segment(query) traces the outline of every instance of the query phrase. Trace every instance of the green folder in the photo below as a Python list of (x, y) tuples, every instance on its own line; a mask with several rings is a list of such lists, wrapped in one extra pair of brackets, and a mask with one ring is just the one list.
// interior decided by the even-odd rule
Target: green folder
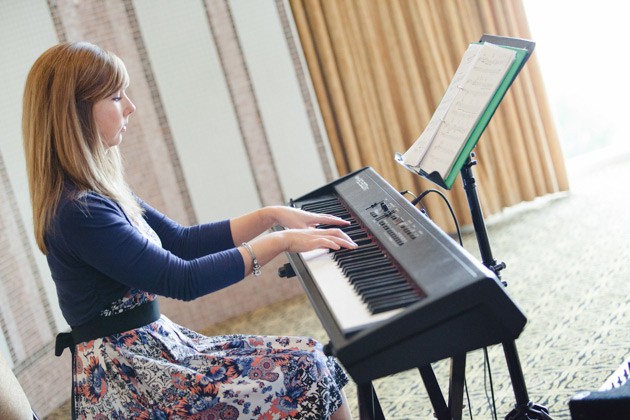
[(505, 46), (501, 47), (511, 49), (516, 51), (516, 56), (510, 69), (494, 95), (465, 144), (460, 155), (454, 164), (449, 174), (444, 181), (448, 189), (450, 189), (472, 150), (476, 146), (477, 142), (496, 110), (498, 106), (515, 77), (522, 62), (527, 54), (526, 50), (519, 49)]
[[(438, 172), (427, 173), (421, 169), (418, 173), (434, 183), (446, 189), (450, 189), (456, 180), (457, 176), (469, 157), (472, 150), (476, 145), (479, 139), (495, 112), (499, 104), (519, 72), (534, 49), (535, 43), (528, 40), (490, 35), (484, 35), (481, 39), (479, 43), (488, 42), (499, 46), (513, 50), (517, 53), (511, 66), (485, 110), (476, 124), (449, 173), (444, 180)], [(397, 152), (396, 160), (402, 163), (402, 156)], [(402, 164), (414, 172), (417, 172), (406, 165)]]

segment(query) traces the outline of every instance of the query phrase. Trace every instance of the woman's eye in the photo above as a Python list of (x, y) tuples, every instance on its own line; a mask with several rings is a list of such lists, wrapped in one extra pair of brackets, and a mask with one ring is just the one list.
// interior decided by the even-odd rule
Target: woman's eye
[(112, 99), (117, 102), (121, 100), (121, 97), (119, 96), (115, 97)]

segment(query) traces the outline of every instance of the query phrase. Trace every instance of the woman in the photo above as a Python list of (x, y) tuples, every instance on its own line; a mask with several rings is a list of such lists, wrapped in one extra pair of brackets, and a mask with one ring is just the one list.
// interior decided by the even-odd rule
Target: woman
[[(89, 43), (65, 43), (50, 48), (34, 63), (26, 82), (23, 113), (23, 134), (37, 245), (47, 257), (63, 314), (73, 331), (65, 343), (73, 352), (73, 417), (101, 419), (108, 418), (262, 418), (342, 419), (351, 417), (341, 388), (349, 381), (337, 363), (323, 354), (321, 344), (306, 338), (240, 336), (206, 337), (177, 325), (158, 313), (156, 294), (188, 301), (238, 282), (282, 252), (303, 252), (319, 248), (355, 248), (355, 244), (339, 229), (311, 229), (318, 224), (347, 224), (334, 216), (311, 214), (282, 206), (266, 208), (229, 220), (185, 228), (166, 218), (130, 192), (125, 181), (118, 147), (126, 130), (129, 117), (136, 109), (126, 93), (129, 79), (123, 62), (114, 55)], [(288, 230), (258, 236), (276, 224), (284, 225)]]

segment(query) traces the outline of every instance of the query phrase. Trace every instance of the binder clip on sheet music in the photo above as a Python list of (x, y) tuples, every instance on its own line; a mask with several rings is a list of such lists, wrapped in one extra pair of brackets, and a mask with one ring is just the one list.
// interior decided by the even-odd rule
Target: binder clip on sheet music
[(396, 160), (412, 171), (428, 177), (442, 187), (450, 188), (463, 164), (488, 122), (515, 74), (517, 68), (524, 56), (524, 52), (519, 53), (519, 49), (496, 45), (487, 42), (470, 44), (449, 86), (429, 123), (422, 134), (404, 154), (396, 153)]

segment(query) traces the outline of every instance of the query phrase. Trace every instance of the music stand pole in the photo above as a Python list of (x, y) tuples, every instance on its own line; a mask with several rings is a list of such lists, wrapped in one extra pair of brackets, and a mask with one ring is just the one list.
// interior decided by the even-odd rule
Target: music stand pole
[[(532, 403), (529, 398), (515, 342), (511, 340), (502, 344), (516, 401), (515, 408), (504, 418), (508, 420), (552, 420), (546, 408)], [(492, 254), (485, 225), (484, 219), (476, 189), (476, 185), (471, 166), (477, 165), (474, 159), (474, 153), (471, 153), (460, 172), (471, 214), (474, 228), (483, 264), (492, 271), (500, 278), (499, 272), (506, 267), (505, 262), (497, 263)]]

